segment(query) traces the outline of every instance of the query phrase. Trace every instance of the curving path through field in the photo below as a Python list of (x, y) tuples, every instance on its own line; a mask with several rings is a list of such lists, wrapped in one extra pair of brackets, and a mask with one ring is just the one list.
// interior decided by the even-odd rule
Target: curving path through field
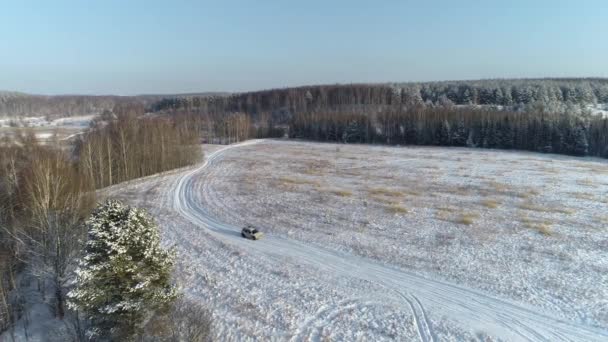
[(205, 169), (212, 168), (226, 150), (258, 142), (249, 141), (244, 143), (228, 146), (210, 154), (201, 166), (182, 175), (177, 181), (172, 193), (173, 207), (183, 217), (215, 237), (226, 243), (255, 254), (259, 258), (271, 258), (282, 262), (316, 269), (320, 271), (363, 280), (377, 285), (386, 291), (369, 294), (369, 298), (356, 298), (339, 303), (332, 307), (322, 307), (314, 316), (302, 318), (302, 324), (294, 334), (293, 341), (318, 340), (318, 328), (331, 323), (332, 318), (344, 311), (368, 305), (398, 305), (411, 311), (416, 331), (421, 341), (437, 341), (437, 336), (427, 313), (446, 318), (474, 331), (483, 331), (492, 336), (507, 340), (538, 341), (608, 341), (608, 331), (573, 322), (564, 321), (536, 308), (523, 304), (496, 298), (483, 292), (439, 280), (429, 279), (407, 271), (378, 263), (368, 259), (324, 249), (294, 240), (270, 235), (259, 241), (249, 241), (240, 237), (240, 227), (232, 226), (215, 219), (202, 205), (200, 187), (195, 185), (202, 183), (203, 192), (207, 191), (205, 180), (201, 175)]

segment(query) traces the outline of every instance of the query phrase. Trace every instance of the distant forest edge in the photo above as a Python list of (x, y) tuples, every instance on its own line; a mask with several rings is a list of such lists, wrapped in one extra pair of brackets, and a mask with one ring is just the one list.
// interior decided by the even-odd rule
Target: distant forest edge
[(600, 103), (608, 103), (608, 79), (544, 79), (540, 80), (500, 80), (396, 84), (388, 85), (331, 85), (269, 90), (218, 97), (199, 98), (195, 97), (169, 98), (159, 101), (152, 110), (175, 116), (185, 115), (197, 119), (205, 130), (206, 141), (227, 143), (253, 137), (279, 137), (287, 134), (292, 138), (348, 143), (374, 143), (400, 145), (462, 146), (488, 148), (513, 149), (584, 156), (608, 157), (608, 119), (603, 115), (592, 115), (588, 106)]
[(428, 106), (479, 105), (519, 111), (540, 110), (547, 112), (582, 111), (589, 105), (608, 102), (608, 79), (598, 78), (594, 79), (523, 79), (501, 80), (456, 81), (417, 83), (331, 85), (308, 86), (241, 93), (218, 97), (179, 97), (165, 98), (154, 105), (154, 110), (199, 109), (211, 112), (242, 112), (256, 114), (263, 112), (286, 113), (294, 113), (362, 106)]
[(127, 96), (103, 95), (98, 96), (88, 95), (58, 95), (54, 96), (40, 95), (36, 95), (14, 92), (0, 92), (0, 117), (37, 117), (41, 116), (60, 117), (66, 117), (82, 115), (91, 115), (100, 114), (106, 111), (112, 111), (115, 106), (129, 104), (137, 104), (142, 105), (147, 108), (152, 108), (158, 102), (166, 98), (196, 97), (217, 96), (225, 96), (227, 93), (205, 93), (189, 94), (167, 95), (149, 95)]
[(152, 111), (175, 109), (206, 109), (210, 111), (242, 112), (254, 114), (264, 111), (288, 111), (292, 113), (315, 110), (334, 109), (341, 106), (357, 106), (366, 105), (375, 106), (423, 104), (427, 106), (470, 105), (498, 106), (515, 110), (542, 109), (547, 112), (584, 109), (588, 105), (600, 103), (608, 103), (608, 78), (549, 78), (547, 79), (507, 79), (405, 83), (322, 85), (275, 89), (231, 94), (215, 92), (171, 95), (167, 94), (128, 96), (101, 96), (67, 95), (54, 96), (34, 95), (12, 92), (0, 92), (0, 116), (66, 116), (96, 114), (112, 109), (116, 104), (137, 103)]
[[(552, 153), (608, 157), (608, 107), (595, 113), (591, 110), (608, 103), (608, 79), (594, 78), (576, 79), (526, 79), (377, 84), (324, 85), (277, 89), (233, 94), (211, 94), (153, 95), (130, 97), (51, 97), (44, 100), (37, 99), (32, 108), (45, 108), (38, 101), (51, 101), (53, 110), (61, 108), (79, 108), (68, 113), (73, 114), (85, 109), (106, 112), (131, 112), (136, 115), (164, 116), (187, 122), (201, 134), (203, 142), (230, 143), (254, 137), (289, 137), (303, 139), (349, 143), (367, 143), (481, 147), (486, 148), (516, 149)], [(5, 96), (6, 101), (0, 99), (0, 112), (10, 107), (13, 114), (28, 112), (28, 105), (18, 106), (20, 96)]]

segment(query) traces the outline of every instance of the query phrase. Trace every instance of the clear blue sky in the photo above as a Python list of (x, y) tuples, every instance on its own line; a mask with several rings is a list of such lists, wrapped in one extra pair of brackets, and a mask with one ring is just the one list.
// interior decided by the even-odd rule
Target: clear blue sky
[(323, 0), (252, 0), (180, 1), (78, 0), (32, 1), (0, 0), (0, 89), (49, 94), (68, 93), (113, 94), (167, 93), (205, 91), (237, 91), (308, 84), (523, 77), (599, 76), (608, 78), (608, 0), (501, 0), (417, 1), (403, 0)]

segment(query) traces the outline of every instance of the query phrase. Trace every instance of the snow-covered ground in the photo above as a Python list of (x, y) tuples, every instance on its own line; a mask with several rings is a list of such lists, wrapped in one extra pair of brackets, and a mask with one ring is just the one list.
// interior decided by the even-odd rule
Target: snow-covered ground
[[(176, 246), (181, 256), (176, 276), (189, 296), (202, 302), (214, 311), (217, 338), (224, 340), (424, 340), (608, 340), (608, 214), (608, 161), (516, 152), (424, 147), (406, 148), (277, 141), (264, 141), (220, 150), (214, 146), (206, 146), (210, 164), (109, 188), (108, 194), (149, 209), (163, 228), (164, 244)], [(239, 227), (250, 222), (265, 231), (266, 239), (254, 242), (239, 238)]]
[(0, 117), (0, 127), (71, 127), (76, 127), (85, 128), (89, 126), (90, 122), (94, 119), (96, 115), (84, 115), (82, 116), (77, 116), (53, 118), (39, 117)]
[(22, 117), (18, 118), (6, 117), (0, 117), (0, 136), (6, 135), (11, 136), (19, 129), (28, 128), (33, 130), (36, 136), (40, 141), (45, 142), (56, 138), (59, 140), (68, 140), (80, 134), (86, 130), (95, 117), (95, 115), (86, 115), (82, 116), (63, 117), (48, 119), (45, 117)]

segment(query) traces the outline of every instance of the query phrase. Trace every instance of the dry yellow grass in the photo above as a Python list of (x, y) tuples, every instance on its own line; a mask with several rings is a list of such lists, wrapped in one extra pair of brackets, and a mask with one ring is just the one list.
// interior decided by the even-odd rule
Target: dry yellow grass
[(571, 214), (575, 212), (574, 210), (570, 208), (561, 207), (546, 207), (535, 204), (531, 202), (526, 202), (522, 204), (518, 207), (521, 209), (540, 212), (558, 213), (565, 214)]
[(545, 224), (540, 224), (535, 227), (535, 228), (541, 234), (549, 236), (553, 234), (549, 226)]
[(602, 164), (597, 164), (579, 163), (575, 163), (574, 166), (578, 168), (580, 168), (587, 172), (598, 173), (608, 173), (608, 167)]
[(487, 199), (481, 201), (481, 205), (491, 209), (497, 208), (500, 204), (497, 200)]
[(367, 190), (370, 195), (378, 195), (394, 197), (398, 197), (403, 196), (403, 192), (389, 189), (385, 188), (371, 188)]
[(542, 212), (547, 211), (547, 208), (534, 204), (530, 202), (525, 202), (527, 203), (524, 203), (519, 206), (521, 209), (533, 211), (538, 211)]
[(415, 196), (420, 196), (422, 193), (420, 191), (412, 189), (403, 189), (401, 192), (406, 195)]
[(530, 188), (532, 189), (528, 189), (525, 191), (520, 191), (515, 194), (517, 197), (524, 198), (528, 198), (539, 195), (540, 193), (540, 191)]
[(597, 222), (603, 225), (608, 225), (608, 216), (597, 216), (593, 219)]
[(303, 173), (309, 175), (321, 175), (324, 173), (319, 169), (312, 168), (308, 168), (304, 170)]
[(435, 218), (439, 220), (446, 221), (450, 221), (450, 214), (448, 211), (438, 210), (435, 215)]
[(526, 228), (535, 230), (544, 235), (549, 236), (553, 235), (551, 228), (552, 223), (550, 221), (539, 219), (533, 219), (529, 217), (523, 212), (521, 212), (519, 220)]
[(454, 195), (465, 196), (469, 194), (469, 189), (465, 187), (460, 186), (458, 187), (442, 188), (438, 191), (445, 193)]
[(397, 204), (395, 203), (385, 208), (387, 211), (392, 213), (395, 214), (401, 214), (408, 213), (409, 211), (407, 208), (400, 204)]
[(473, 224), (476, 219), (479, 218), (479, 215), (471, 213), (466, 213), (468, 214), (463, 214), (459, 217), (453, 222), (460, 224), (469, 225)]
[(560, 170), (555, 168), (541, 167), (540, 170), (541, 171), (547, 174), (559, 174), (560, 172)]
[(552, 230), (551, 229), (551, 224), (548, 222), (536, 221), (528, 219), (525, 219), (521, 221), (523, 222), (525, 227), (535, 230), (544, 235), (549, 236), (553, 234)]
[(596, 200), (595, 196), (594, 195), (589, 193), (575, 192), (571, 192), (567, 194), (575, 198), (583, 200), (587, 200), (592, 201)]
[(349, 197), (353, 195), (352, 191), (343, 189), (320, 189), (321, 191), (334, 194), (335, 195), (343, 197)]
[(312, 180), (297, 178), (286, 177), (282, 177), (278, 180), (283, 184), (306, 185), (309, 185), (320, 186), (319, 182), (315, 180)]
[(376, 195), (372, 195), (368, 198), (370, 198), (378, 202), (385, 204), (391, 204), (395, 203), (394, 198), (395, 197), (387, 197)]
[(488, 186), (497, 192), (501, 193), (506, 191), (510, 188), (509, 187), (507, 184), (501, 183), (494, 181), (490, 181), (492, 182), (488, 182)]
[(587, 178), (583, 179), (578, 179), (576, 183), (579, 185), (586, 186), (593, 186), (594, 184), (594, 183), (591, 179)]

